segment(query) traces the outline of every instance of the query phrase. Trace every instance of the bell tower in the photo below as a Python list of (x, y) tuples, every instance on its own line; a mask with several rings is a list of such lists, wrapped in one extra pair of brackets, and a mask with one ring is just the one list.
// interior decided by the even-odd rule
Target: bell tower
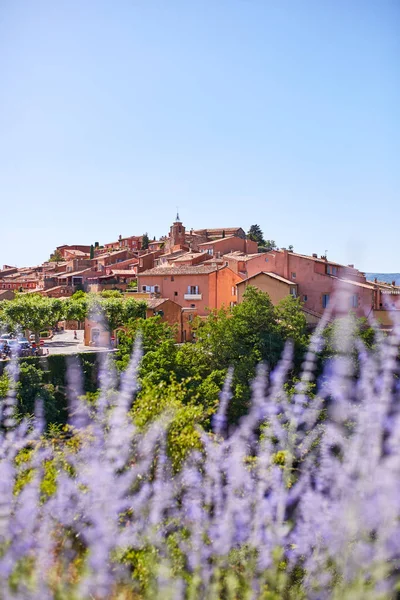
[(170, 237), (170, 242), (171, 250), (175, 246), (181, 245), (185, 245), (185, 228), (180, 220), (179, 213), (177, 213), (176, 218), (174, 222), (170, 228), (169, 239)]

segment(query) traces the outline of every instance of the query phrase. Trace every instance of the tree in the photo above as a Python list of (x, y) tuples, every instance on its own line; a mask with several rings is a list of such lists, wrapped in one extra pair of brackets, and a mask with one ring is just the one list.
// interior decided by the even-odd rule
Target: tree
[(214, 377), (221, 380), (231, 366), (234, 370), (232, 386), (232, 393), (233, 397), (228, 412), (230, 420), (234, 422), (247, 412), (250, 399), (250, 383), (255, 374), (256, 365), (263, 360), (272, 367), (276, 365), (282, 352), (284, 340), (279, 329), (274, 308), (268, 295), (255, 287), (249, 286), (243, 297), (243, 302), (236, 306), (230, 311), (224, 309), (213, 313), (206, 319), (197, 323), (196, 336), (196, 353), (192, 356), (194, 364), (193, 368), (200, 373), (203, 380), (214, 372)]
[(35, 340), (38, 345), (40, 338), (40, 332), (44, 330), (55, 326), (61, 318), (63, 314), (63, 301), (45, 297), (35, 294), (17, 296), (14, 300), (8, 301), (4, 301), (4, 306), (3, 313), (6, 320), (12, 327), (16, 328), (20, 327), (24, 330), (29, 330), (35, 334)]
[(148, 249), (149, 245), (149, 238), (147, 232), (143, 234), (142, 239), (142, 249), (144, 250)]
[(274, 240), (266, 240), (263, 245), (259, 246), (258, 250), (260, 251), (258, 252), (269, 252), (269, 251), (277, 249), (277, 248), (276, 244)]
[(87, 294), (82, 291), (77, 291), (72, 297), (64, 301), (63, 306), (63, 314), (65, 319), (69, 321), (77, 321), (79, 322), (84, 321), (88, 313), (89, 303), (87, 298)]
[(251, 226), (247, 234), (248, 238), (253, 241), (257, 242), (258, 246), (264, 246), (265, 242), (263, 237), (263, 233), (259, 225), (256, 224)]
[(93, 244), (91, 244), (90, 249), (90, 259), (93, 259), (94, 257), (94, 248)]
[(286, 340), (291, 339), (294, 345), (294, 364), (296, 370), (300, 368), (309, 340), (306, 317), (302, 309), (302, 303), (300, 298), (295, 298), (291, 295), (288, 295), (275, 306), (275, 311), (278, 323), (279, 330), (283, 339)]
[(113, 297), (109, 298), (100, 298), (95, 296), (91, 298), (89, 306), (89, 313), (95, 318), (104, 320), (104, 324), (107, 329), (112, 332), (119, 327), (127, 324), (132, 319), (136, 319), (141, 317), (145, 317), (146, 311), (146, 303), (132, 299), (117, 298)]
[(65, 261), (60, 251), (60, 250), (57, 249), (50, 255), (49, 262), (61, 262)]

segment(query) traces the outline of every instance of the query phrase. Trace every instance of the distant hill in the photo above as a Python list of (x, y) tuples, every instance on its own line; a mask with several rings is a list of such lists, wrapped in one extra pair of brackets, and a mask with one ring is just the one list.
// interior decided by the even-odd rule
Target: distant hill
[(379, 281), (386, 282), (391, 284), (393, 280), (394, 282), (395, 280), (396, 285), (400, 285), (400, 273), (366, 273), (366, 276), (368, 280), (373, 281), (375, 277)]

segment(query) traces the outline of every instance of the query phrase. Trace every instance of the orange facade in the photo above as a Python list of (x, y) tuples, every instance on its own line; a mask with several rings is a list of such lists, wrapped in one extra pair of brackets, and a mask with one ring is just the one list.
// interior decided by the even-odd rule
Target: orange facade
[(195, 308), (200, 316), (204, 316), (211, 310), (216, 309), (236, 303), (236, 284), (242, 279), (230, 269), (226, 267), (219, 269), (212, 267), (200, 266), (196, 267), (159, 267), (138, 275), (138, 291), (160, 294), (162, 297), (169, 298), (184, 308)]

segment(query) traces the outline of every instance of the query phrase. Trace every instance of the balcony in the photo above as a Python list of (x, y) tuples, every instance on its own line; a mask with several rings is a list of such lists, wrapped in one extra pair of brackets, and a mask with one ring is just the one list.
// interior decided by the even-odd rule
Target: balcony
[(198, 300), (202, 300), (202, 294), (190, 294), (186, 293), (188, 294), (184, 294), (184, 299), (187, 300), (194, 301)]

